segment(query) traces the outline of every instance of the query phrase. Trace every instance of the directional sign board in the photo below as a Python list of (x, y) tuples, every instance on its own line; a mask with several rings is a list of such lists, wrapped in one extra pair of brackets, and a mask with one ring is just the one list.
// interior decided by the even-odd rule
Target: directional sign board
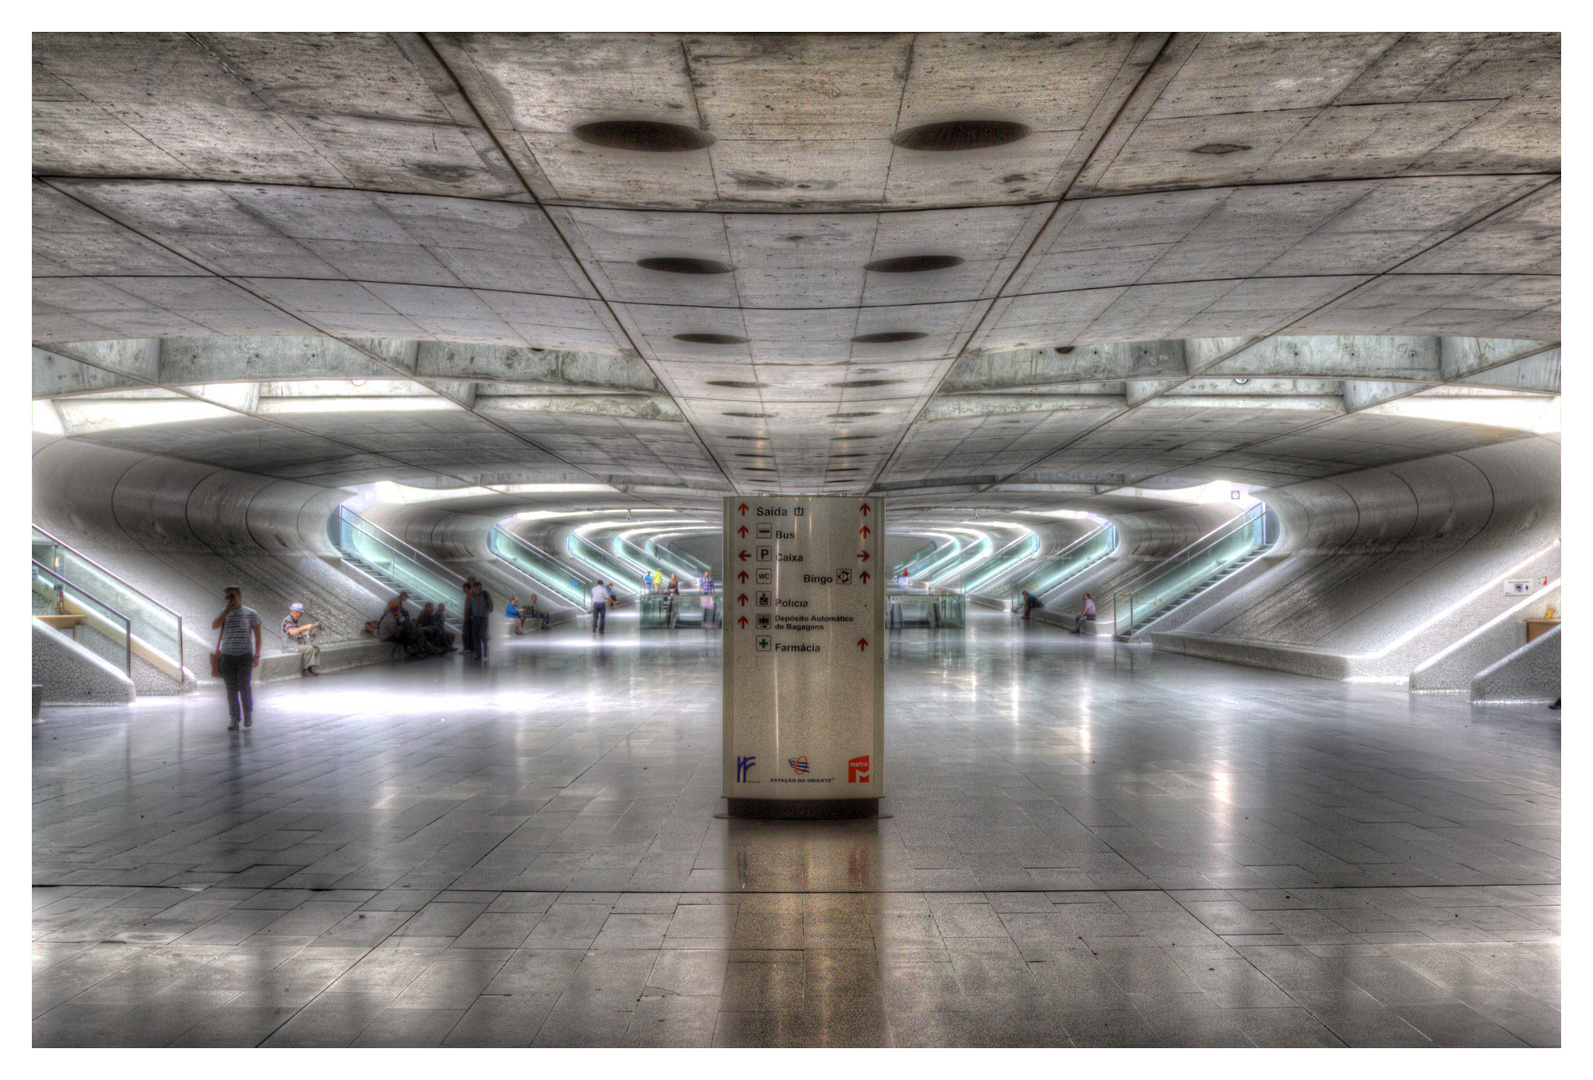
[(734, 814), (781, 814), (783, 802), (793, 812), (873, 813), (883, 792), (883, 628), (884, 622), (883, 499), (839, 496), (750, 496), (725, 499), (725, 632), (723, 738), (723, 792)]

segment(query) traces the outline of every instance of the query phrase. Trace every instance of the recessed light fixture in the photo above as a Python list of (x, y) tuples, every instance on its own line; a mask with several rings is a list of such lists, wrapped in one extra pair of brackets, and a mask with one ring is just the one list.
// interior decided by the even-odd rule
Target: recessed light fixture
[(832, 441), (846, 441), (870, 439), (875, 439), (881, 436), (877, 434), (854, 434), (852, 435), (837, 435), (831, 437)]
[(680, 152), (704, 149), (715, 141), (715, 136), (686, 125), (640, 119), (614, 119), (583, 124), (573, 128), (572, 133), (577, 139), (590, 144), (616, 149), (645, 152)]
[(879, 411), (855, 411), (851, 412), (841, 412), (830, 414), (830, 418), (844, 420), (865, 418), (879, 415)]
[(927, 336), (924, 332), (902, 331), (885, 331), (858, 335), (851, 339), (854, 343), (865, 344), (881, 344), (905, 342), (921, 339)]
[(1010, 121), (968, 118), (925, 124), (898, 132), (891, 137), (892, 144), (905, 149), (932, 152), (953, 152), (988, 148), (1007, 144), (1026, 137), (1030, 130), (1026, 125)]
[(726, 411), (722, 414), (726, 416), (741, 418), (772, 418), (774, 414), (759, 412)]
[(895, 379), (857, 379), (830, 384), (830, 385), (837, 388), (855, 389), (872, 388), (894, 384), (903, 381)]
[(1058, 347), (1055, 347), (1055, 352), (1062, 355), (1067, 355), (1072, 353), (1076, 350), (1074, 346), (1062, 346)]
[(705, 385), (717, 387), (749, 390), (762, 388), (765, 384), (755, 381), (731, 380), (708, 380)]
[(739, 336), (719, 333), (693, 332), (674, 335), (675, 340), (696, 344), (729, 345), (746, 343), (747, 338)]
[(723, 438), (742, 441), (766, 441), (768, 437), (763, 435), (727, 434)]
[(1249, 382), (1249, 378), (1236, 378), (1232, 381), (1238, 385), (1244, 385)]
[(1207, 144), (1194, 148), (1192, 152), (1200, 154), (1218, 156), (1250, 150), (1251, 146), (1240, 144), (1216, 142)]
[(926, 272), (954, 267), (962, 264), (964, 260), (960, 257), (952, 255), (919, 254), (882, 259), (867, 264), (865, 268), (870, 271), (881, 273), (907, 273)]
[(636, 265), (646, 270), (685, 275), (717, 275), (731, 272), (733, 267), (725, 263), (709, 259), (681, 256), (661, 256), (640, 259)]
[(833, 453), (829, 456), (834, 459), (849, 458), (857, 458), (870, 456), (869, 454), (861, 452), (842, 452), (840, 453)]

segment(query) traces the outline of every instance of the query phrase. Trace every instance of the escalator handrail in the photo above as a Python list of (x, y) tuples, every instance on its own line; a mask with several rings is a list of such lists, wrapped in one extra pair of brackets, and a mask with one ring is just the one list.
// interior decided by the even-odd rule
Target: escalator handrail
[(34, 523), (32, 529), (80, 559), (153, 606), (181, 621), (182, 617), (179, 613), (156, 600), (134, 586), (118, 575)]
[[(345, 507), (340, 505), (335, 513), (353, 528), (364, 533), (367, 537), (395, 554), (421, 564), (422, 568), (434, 572), (439, 572), (444, 579), (462, 587), (466, 579), (385, 530)], [(374, 530), (377, 535), (367, 530)]]
[[(1076, 549), (1095, 539), (1106, 530), (1113, 528), (1112, 522), (1105, 522), (1052, 555), (1045, 558), (1044, 563), (1048, 564), (1063, 559), (1069, 555)], [(1018, 591), (1022, 592), (1022, 586), (1016, 586)], [(1058, 581), (1058, 585), (1063, 583)]]
[(1114, 597), (1125, 595), (1134, 591), (1142, 582), (1160, 576), (1195, 557), (1234, 534), (1263, 519), (1271, 510), (1264, 502), (1259, 502), (1246, 512), (1224, 523), (1184, 548), (1163, 560), (1114, 591)]

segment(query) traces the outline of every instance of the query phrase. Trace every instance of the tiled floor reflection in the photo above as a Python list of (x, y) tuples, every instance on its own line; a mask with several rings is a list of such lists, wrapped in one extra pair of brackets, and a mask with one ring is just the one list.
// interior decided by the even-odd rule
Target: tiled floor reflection
[(599, 643), (575, 627), (498, 642), (489, 664), (439, 659), (264, 688), (252, 731), (229, 734), (219, 699), (145, 700), (130, 708), (50, 709), (34, 727), (34, 1040), (36, 1045), (599, 1045), (1557, 1046), (1560, 1040), (1559, 714), (1301, 678), (1093, 642), (977, 611), (965, 633), (896, 632), (887, 666), (887, 820), (843, 823), (726, 822), (720, 811), (718, 635), (646, 633), (623, 621)]

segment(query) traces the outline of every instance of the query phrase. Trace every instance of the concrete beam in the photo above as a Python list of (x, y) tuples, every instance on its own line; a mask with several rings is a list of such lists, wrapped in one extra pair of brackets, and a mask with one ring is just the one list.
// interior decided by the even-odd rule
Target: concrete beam
[(976, 419), (982, 417), (1023, 413), (1077, 410), (1121, 410), (1126, 404), (1123, 395), (1093, 394), (1025, 394), (1002, 394), (954, 395), (932, 399), (919, 418), (920, 422)]
[(101, 393), (120, 389), (141, 387), (145, 384), (133, 378), (83, 364), (75, 360), (34, 348), (32, 369), (33, 379), (32, 396), (36, 399), (64, 397), (88, 393)]
[(1005, 390), (1070, 383), (1180, 377), (1187, 374), (1183, 341), (1170, 340), (1081, 346), (1063, 349), (1027, 349), (1000, 353), (968, 354), (959, 360), (940, 388), (942, 394)]
[(476, 410), (483, 415), (510, 413), (557, 413), (653, 420), (681, 423), (685, 418), (672, 399), (664, 395), (586, 395), (557, 394), (553, 395), (496, 395), (480, 397)]

